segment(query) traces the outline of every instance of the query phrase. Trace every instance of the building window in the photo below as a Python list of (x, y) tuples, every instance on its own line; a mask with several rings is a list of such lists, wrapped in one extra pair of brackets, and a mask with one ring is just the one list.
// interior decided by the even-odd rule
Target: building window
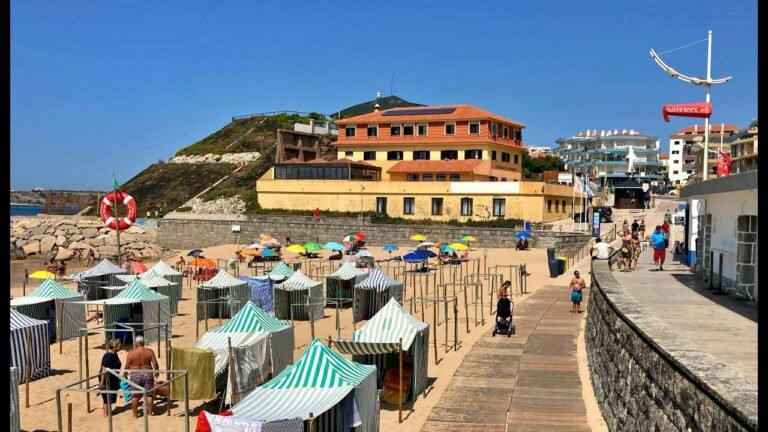
[(443, 198), (432, 198), (432, 215), (442, 215), (443, 213)]
[(415, 198), (413, 197), (405, 197), (403, 203), (403, 211), (404, 215), (413, 215), (414, 213), (414, 204)]
[(691, 174), (694, 172), (691, 170), (687, 170), (686, 174), (687, 172), (687, 174)]
[(370, 137), (375, 137), (377, 136), (378, 126), (376, 125), (368, 125), (367, 132), (367, 136)]
[(482, 157), (482, 150), (479, 150), (474, 149), (470, 150), (465, 150), (464, 155), (464, 159), (481, 159)]
[(560, 212), (560, 202), (559, 200), (555, 200), (555, 212), (558, 213)]
[(515, 140), (522, 141), (522, 130), (520, 129), (514, 129), (514, 132)]
[(392, 124), (390, 128), (392, 138), (393, 137), (399, 137), (401, 134), (401, 125), (399, 124)]
[(374, 151), (368, 151), (364, 152), (364, 160), (376, 160), (376, 152)]
[(354, 154), (354, 152), (352, 151), (345, 151), (345, 156), (348, 157), (352, 157)]
[(421, 150), (419, 151), (413, 151), (413, 160), (430, 160), (430, 151)]
[(552, 200), (550, 199), (551, 200), (547, 200), (547, 212), (551, 212), (552, 210)]
[(501, 182), (507, 182), (507, 178), (503, 177), (501, 178)]
[(414, 134), (414, 126), (411, 124), (405, 124), (403, 127), (403, 135), (406, 136), (413, 136)]
[(494, 176), (490, 176), (489, 181), (494, 182), (498, 181), (498, 178)]
[(469, 135), (477, 135), (479, 134), (480, 126), (480, 122), (469, 122)]
[(347, 125), (345, 129), (345, 133), (346, 137), (355, 137), (356, 135), (356, 126), (354, 125)]
[(401, 151), (388, 151), (387, 154), (387, 160), (403, 160), (403, 152)]
[(516, 153), (514, 156), (514, 164), (518, 164), (518, 156)]
[(679, 171), (678, 170), (674, 170), (672, 173), (674, 174), (672, 175), (678, 175), (679, 173)]
[(564, 200), (560, 201), (562, 202), (562, 211), (565, 212), (566, 212), (566, 201)]
[(419, 179), (419, 175), (414, 173), (410, 173), (408, 174), (407, 175), (407, 181), (418, 181)]
[(456, 150), (444, 150), (442, 151), (441, 152), (441, 160), (457, 160), (458, 158), (458, 151)]
[(501, 158), (502, 162), (510, 162), (510, 153), (502, 152)]
[(436, 181), (446, 181), (447, 179), (447, 178), (446, 174), (436, 174)]
[(681, 162), (679, 160), (675, 160), (674, 159), (673, 164), (678, 164)]
[(497, 160), (497, 151), (495, 150), (493, 150), (491, 154), (492, 156), (492, 160)]
[(417, 135), (420, 136), (427, 136), (428, 128), (426, 123), (419, 123), (417, 126)]
[(492, 125), (492, 135), (495, 137), (497, 134), (497, 125), (498, 124), (494, 123)]
[(679, 150), (674, 150), (670, 153), (675, 154), (679, 154)]
[(505, 199), (493, 199), (493, 216), (496, 217), (504, 217), (505, 215)]
[(456, 126), (455, 123), (445, 123), (445, 135), (455, 135), (455, 130)]
[(505, 126), (503, 128), (503, 138), (509, 138), (509, 127)]
[(430, 174), (426, 174), (426, 173), (422, 175), (422, 180), (425, 181), (433, 181), (433, 174), (429, 173)]
[(380, 215), (384, 215), (387, 214), (387, 209), (386, 211), (387, 203), (387, 198), (385, 197), (377, 197), (376, 200), (376, 213)]
[(461, 198), (461, 216), (471, 216), (472, 214), (473, 203), (473, 199), (471, 198)]
[(460, 181), (460, 174), (450, 174), (450, 181)]

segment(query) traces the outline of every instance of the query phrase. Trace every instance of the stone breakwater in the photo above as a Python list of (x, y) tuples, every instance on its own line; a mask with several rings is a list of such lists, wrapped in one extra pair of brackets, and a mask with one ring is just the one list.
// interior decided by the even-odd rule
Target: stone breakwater
[(236, 197), (224, 198), (217, 198), (217, 199), (205, 202), (199, 198), (194, 198), (185, 203), (183, 207), (191, 207), (190, 213), (197, 214), (214, 214), (218, 215), (225, 214), (232, 214), (243, 215), (246, 209), (246, 204), (239, 197), (235, 196)]
[[(82, 250), (82, 256), (86, 257), (89, 251), (93, 249), (97, 260), (103, 258), (116, 258), (118, 254), (116, 233), (97, 220), (49, 219), (32, 217), (11, 219), (10, 234), (10, 251), (12, 257), (21, 258), (36, 256), (47, 258), (53, 257), (57, 260), (69, 260), (74, 256), (77, 249)], [(120, 233), (121, 252), (129, 252), (138, 260), (152, 260), (162, 258), (169, 252), (157, 244), (157, 232), (153, 229), (134, 226)]]

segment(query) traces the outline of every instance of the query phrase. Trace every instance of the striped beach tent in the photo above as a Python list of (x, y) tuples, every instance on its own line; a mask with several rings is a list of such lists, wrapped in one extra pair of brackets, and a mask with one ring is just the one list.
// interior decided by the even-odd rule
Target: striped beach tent
[[(87, 304), (103, 306), (104, 314), (104, 323), (111, 328), (121, 328), (114, 323), (123, 322), (143, 323), (144, 328), (154, 323), (168, 324), (168, 337), (171, 338), (171, 317), (168, 297), (157, 292), (144, 285), (136, 278), (117, 295), (111, 299), (94, 300), (83, 302)], [(137, 335), (142, 333), (147, 344), (157, 341), (158, 337), (162, 340), (165, 336), (161, 328), (159, 332), (155, 329), (147, 331), (137, 331)], [(106, 335), (107, 340), (117, 336), (110, 333)]]
[(272, 280), (277, 280), (286, 279), (292, 276), (296, 272), (292, 268), (285, 264), (285, 263), (281, 261), (267, 274), (274, 279)]
[(256, 420), (267, 421), (299, 417), (307, 420), (312, 412), (314, 416), (314, 430), (318, 432), (349, 430), (349, 426), (343, 424), (345, 406), (352, 407), (356, 406), (362, 423), (355, 430), (360, 432), (379, 431), (379, 408), (375, 366), (359, 364), (348, 360), (324, 346), (319, 339), (314, 339), (294, 365), (276, 377), (254, 390), (242, 401), (231, 408), (234, 416)]
[(425, 390), (427, 385), (429, 338), (429, 324), (418, 320), (403, 309), (404, 308), (393, 298), (361, 328), (353, 333), (352, 340), (338, 340), (333, 342), (333, 346), (341, 353), (352, 355), (353, 361), (364, 364), (373, 364), (377, 366), (380, 377), (384, 374), (386, 364), (397, 364), (398, 343), (401, 338), (404, 355), (413, 357), (413, 370), (411, 376), (411, 384), (407, 400), (415, 400), (417, 396)]
[[(249, 286), (246, 282), (235, 277), (226, 272), (224, 269), (220, 269), (218, 273), (208, 281), (202, 283), (197, 286), (197, 297), (198, 319), (215, 318), (229, 318), (235, 314), (242, 306), (250, 300), (251, 295)], [(210, 303), (207, 308), (207, 318), (205, 315), (206, 308), (200, 306), (205, 302), (221, 299), (222, 298), (227, 298), (232, 301), (229, 305), (218, 303)]]
[(105, 258), (100, 263), (93, 267), (82, 272), (72, 275), (66, 277), (67, 280), (77, 281), (78, 285), (78, 291), (85, 294), (87, 300), (96, 300), (104, 298), (104, 294), (99, 287), (104, 286), (117, 286), (122, 284), (115, 278), (115, 275), (128, 273), (127, 269), (122, 269)]
[(141, 283), (141, 284), (162, 294), (168, 297), (172, 315), (176, 315), (178, 308), (178, 300), (179, 300), (177, 287), (175, 283), (166, 279), (152, 269), (137, 276), (135, 275), (118, 275), (115, 277), (129, 283), (133, 280), (138, 279)]
[(29, 362), (30, 380), (34, 380), (49, 376), (51, 364), (50, 345), (48, 338), (48, 324), (44, 321), (37, 320), (26, 316), (10, 308), (10, 366), (19, 369), (19, 382), (25, 382), (26, 378), (27, 344), (29, 344), (30, 353)]
[(182, 296), (183, 273), (178, 271), (161, 260), (145, 272), (139, 275), (140, 278), (149, 273), (154, 272), (175, 284), (172, 287), (169, 297), (171, 301), (172, 314), (176, 315), (178, 312), (178, 303)]
[(241, 275), (237, 277), (244, 281), (249, 285), (250, 291), (250, 300), (266, 312), (274, 312), (273, 299), (273, 286), (276, 282), (269, 275), (252, 277)]
[(49, 334), (49, 340), (68, 340), (79, 337), (79, 329), (85, 327), (86, 312), (84, 306), (79, 302), (83, 300), (83, 295), (72, 291), (52, 278), (45, 278), (40, 286), (26, 296), (14, 298), (10, 302), (10, 306), (26, 316), (48, 322)]
[[(274, 286), (274, 295), (275, 317), (282, 319), (292, 319), (309, 320), (311, 315), (312, 319), (317, 320), (324, 316), (323, 303), (322, 282), (315, 281), (307, 277), (299, 270), (282, 283)], [(308, 309), (306, 305), (307, 299), (311, 303)]]
[(334, 272), (326, 277), (326, 298), (345, 299), (352, 299), (353, 295), (354, 285), (358, 284), (369, 276), (369, 272), (362, 269), (357, 268), (356, 265), (350, 262), (345, 262)]
[(10, 410), (10, 432), (20, 432), (20, 415), (19, 392), (19, 370), (15, 367), (10, 367), (10, 404), (9, 402)]
[(355, 285), (354, 293), (353, 318), (355, 323), (363, 320), (367, 320), (374, 316), (390, 299), (395, 298), (398, 303), (402, 303), (403, 297), (403, 284), (385, 274), (379, 266), (371, 270), (368, 278)]

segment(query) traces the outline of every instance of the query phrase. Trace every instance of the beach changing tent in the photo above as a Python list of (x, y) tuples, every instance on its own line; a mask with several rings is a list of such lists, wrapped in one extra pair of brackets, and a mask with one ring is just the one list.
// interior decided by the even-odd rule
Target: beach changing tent
[(267, 274), (274, 280), (281, 280), (286, 279), (292, 276), (296, 272), (292, 268), (285, 264), (285, 263), (281, 261)]
[(83, 299), (83, 295), (72, 291), (52, 278), (46, 278), (40, 286), (26, 296), (14, 298), (10, 302), (10, 306), (14, 308), (19, 312), (29, 317), (48, 322), (49, 341), (73, 339), (79, 337), (79, 329), (86, 327), (85, 307), (80, 303)]
[[(224, 269), (220, 269), (218, 273), (208, 281), (202, 283), (197, 286), (197, 299), (198, 319), (215, 318), (229, 318), (235, 314), (242, 306), (250, 300), (251, 293), (248, 283), (229, 274)], [(230, 304), (223, 304), (219, 302), (211, 302), (222, 299), (228, 299)], [(209, 302), (207, 309), (207, 317), (202, 303)]]
[(179, 297), (177, 291), (177, 285), (161, 276), (153, 270), (151, 270), (137, 276), (135, 275), (117, 275), (116, 278), (129, 283), (136, 279), (140, 281), (142, 285), (154, 290), (168, 297), (172, 315), (176, 315), (178, 308), (178, 301)]
[(78, 282), (78, 292), (86, 294), (86, 300), (96, 300), (106, 298), (100, 287), (104, 286), (117, 286), (121, 285), (120, 281), (114, 275), (123, 274), (128, 274), (127, 270), (123, 269), (104, 258), (99, 264), (87, 270), (67, 277), (68, 280), (72, 280)]
[(253, 277), (241, 275), (237, 278), (246, 282), (250, 289), (250, 297), (251, 301), (262, 309), (267, 312), (273, 312), (273, 286), (275, 283), (271, 276), (259, 276)]
[(27, 344), (30, 349), (29, 369), (31, 380), (39, 379), (50, 375), (51, 358), (50, 353), (50, 344), (48, 338), (48, 324), (44, 321), (33, 319), (11, 309), (10, 314), (10, 366), (18, 369), (19, 377), (19, 382), (25, 382), (26, 378)]
[(20, 432), (20, 415), (19, 392), (19, 373), (18, 368), (10, 367), (10, 401), (9, 405), (10, 409), (10, 432)]
[(369, 277), (364, 280), (355, 286), (354, 295), (354, 312), (353, 316), (354, 322), (371, 319), (391, 298), (396, 299), (398, 303), (402, 303), (403, 295), (403, 283), (391, 278), (384, 273), (379, 266), (371, 270)]
[[(142, 324), (141, 328), (137, 330), (137, 335), (142, 334), (147, 344), (157, 341), (159, 332), (160, 340), (164, 339), (163, 329), (152, 329), (145, 332), (143, 329), (155, 323), (168, 324), (168, 337), (171, 338), (171, 317), (168, 297), (157, 292), (143, 285), (138, 279), (134, 279), (127, 287), (114, 297), (109, 299), (95, 300), (83, 302), (92, 305), (103, 305), (104, 322), (109, 328), (116, 329), (122, 328), (114, 324), (121, 322)], [(107, 340), (116, 337), (121, 337), (120, 334), (106, 333)]]
[[(316, 320), (321, 319), (324, 315), (322, 287), (322, 282), (315, 281), (307, 277), (299, 270), (282, 283), (274, 286), (274, 295), (275, 317), (282, 319), (292, 319), (309, 320), (311, 315), (312, 319)], [(308, 298), (310, 304), (308, 308), (306, 305)]]
[(183, 273), (176, 270), (161, 260), (145, 272), (139, 275), (140, 279), (150, 272), (156, 273), (176, 285), (173, 285), (169, 296), (171, 303), (172, 314), (176, 315), (178, 312), (178, 303), (182, 296)]
[[(323, 345), (319, 339), (314, 339), (293, 366), (289, 367), (279, 375), (251, 392), (245, 399), (232, 407), (233, 417), (264, 421), (287, 419), (299, 417), (306, 420), (312, 412), (314, 416), (314, 432), (350, 431), (350, 425), (345, 423), (345, 407), (348, 412), (358, 411), (360, 423), (355, 430), (359, 432), (371, 432), (379, 430), (379, 408), (375, 366), (361, 364), (350, 361)], [(309, 426), (305, 421), (305, 431)]]
[(340, 266), (338, 270), (326, 277), (326, 298), (343, 299), (353, 299), (354, 284), (355, 285), (361, 282), (369, 276), (369, 272), (358, 268), (352, 262), (345, 262)]
[(425, 390), (427, 385), (429, 338), (429, 324), (418, 320), (404, 310), (396, 300), (393, 298), (361, 328), (353, 333), (351, 341), (345, 340), (339, 340), (332, 342), (336, 350), (344, 354), (351, 354), (353, 361), (364, 364), (372, 364), (377, 366), (380, 383), (387, 365), (392, 365), (397, 371), (398, 363), (398, 343), (401, 338), (404, 356), (411, 365), (409, 390), (407, 400), (415, 400), (417, 396)]
[[(220, 376), (228, 367), (228, 344), (231, 339), (231, 347), (249, 345), (262, 338), (268, 338), (270, 357), (260, 364), (252, 365), (262, 370), (267, 366), (272, 377), (277, 375), (293, 362), (294, 336), (294, 330), (291, 325), (268, 314), (253, 303), (249, 302), (225, 324), (205, 333), (195, 345), (195, 348), (213, 348), (215, 358), (215, 376)], [(231, 393), (228, 388), (227, 394)]]

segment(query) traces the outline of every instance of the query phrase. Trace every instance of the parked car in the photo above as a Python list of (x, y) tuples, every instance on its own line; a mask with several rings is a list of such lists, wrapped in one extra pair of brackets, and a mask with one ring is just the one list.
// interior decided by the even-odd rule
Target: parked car
[(574, 219), (576, 222), (587, 221), (591, 222), (591, 218), (594, 211), (598, 211), (600, 214), (600, 219), (601, 223), (613, 222), (612, 215), (613, 214), (612, 207), (608, 206), (595, 206), (586, 208), (586, 219), (585, 216), (584, 211), (574, 214)]

